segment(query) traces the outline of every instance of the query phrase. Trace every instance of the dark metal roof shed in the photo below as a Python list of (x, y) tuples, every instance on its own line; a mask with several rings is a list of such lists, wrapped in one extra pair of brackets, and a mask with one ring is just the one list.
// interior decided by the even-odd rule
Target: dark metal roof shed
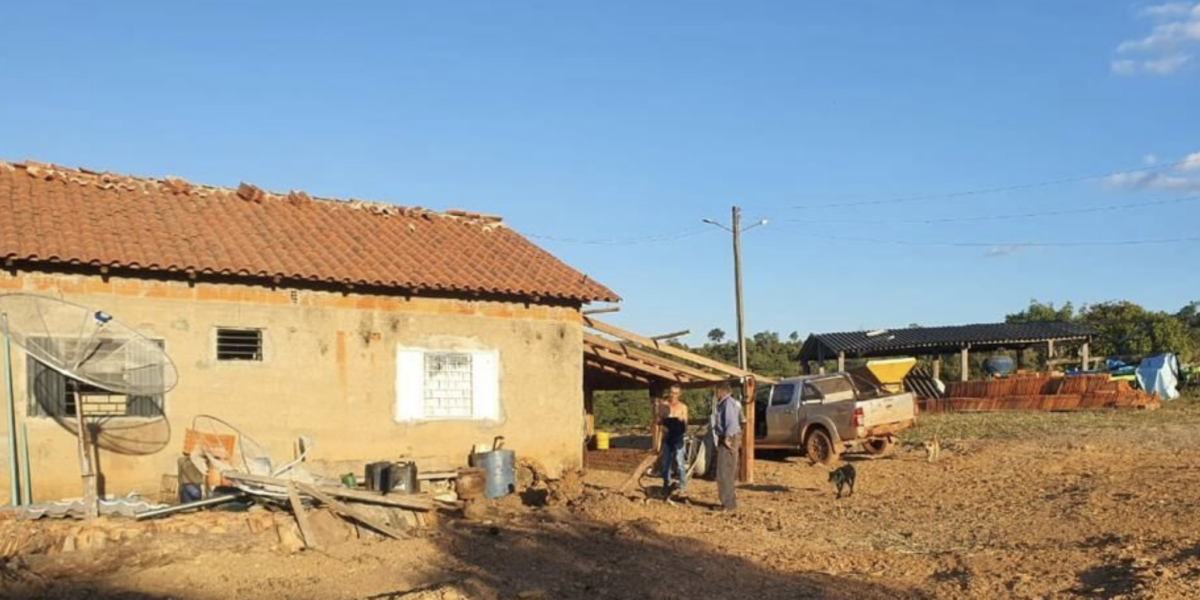
[(921, 327), (886, 330), (815, 334), (808, 336), (800, 352), (801, 361), (834, 359), (841, 353), (854, 357), (894, 356), (900, 354), (940, 354), (957, 352), (964, 348), (984, 350), (1004, 348), (1014, 348), (1048, 342), (1086, 342), (1095, 334), (1094, 330), (1084, 325), (1065, 322), (1038, 322), (1011, 324), (1003, 323), (932, 327)]

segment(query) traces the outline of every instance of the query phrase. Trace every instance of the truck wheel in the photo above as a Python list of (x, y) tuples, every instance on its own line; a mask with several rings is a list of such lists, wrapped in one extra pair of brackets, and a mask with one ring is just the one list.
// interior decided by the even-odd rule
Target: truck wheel
[(836, 462), (839, 454), (829, 434), (824, 429), (816, 428), (809, 433), (805, 442), (805, 450), (810, 461), (824, 465), (830, 465)]
[(879, 457), (885, 456), (891, 452), (894, 447), (894, 439), (890, 438), (874, 439), (863, 443), (863, 450), (868, 454)]

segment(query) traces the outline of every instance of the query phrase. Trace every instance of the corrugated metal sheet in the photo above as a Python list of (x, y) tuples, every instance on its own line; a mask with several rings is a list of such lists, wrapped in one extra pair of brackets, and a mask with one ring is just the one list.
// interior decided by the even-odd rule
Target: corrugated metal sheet
[(1014, 324), (1002, 323), (936, 327), (923, 327), (885, 330), (811, 334), (801, 349), (801, 360), (834, 359), (840, 351), (856, 357), (902, 354), (921, 354), (937, 350), (952, 351), (967, 345), (984, 349), (1057, 341), (1084, 340), (1096, 333), (1091, 328), (1081, 324), (1062, 322), (1041, 322)]

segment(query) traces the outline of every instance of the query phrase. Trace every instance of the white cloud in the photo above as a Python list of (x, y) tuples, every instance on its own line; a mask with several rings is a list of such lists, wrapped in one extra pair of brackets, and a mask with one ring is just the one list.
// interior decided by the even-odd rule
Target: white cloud
[(1105, 180), (1106, 184), (1116, 189), (1133, 190), (1160, 190), (1189, 193), (1200, 193), (1200, 179), (1196, 179), (1163, 174), (1159, 172), (1149, 171), (1125, 173), (1112, 175)]
[(1018, 244), (1014, 245), (994, 246), (987, 250), (983, 256), (985, 258), (998, 258), (1011, 256), (1019, 252), (1026, 247), (1023, 245)]
[(1146, 165), (1155, 165), (1158, 161), (1158, 157), (1154, 154), (1146, 154), (1143, 158), (1143, 163)]
[(1139, 15), (1156, 21), (1149, 33), (1142, 37), (1124, 41), (1116, 47), (1116, 51), (1122, 58), (1112, 60), (1110, 68), (1113, 74), (1126, 76), (1141, 73), (1163, 76), (1176, 72), (1190, 63), (1193, 55), (1186, 50), (1200, 46), (1200, 2), (1171, 2), (1147, 7), (1139, 11)]
[(1145, 61), (1143, 67), (1146, 72), (1161, 75), (1166, 75), (1174, 72), (1191, 61), (1192, 55), (1176, 54), (1157, 59), (1149, 60)]
[(1192, 12), (1193, 8), (1188, 2), (1170, 2), (1164, 4), (1149, 6), (1142, 9), (1139, 13), (1142, 16), (1153, 18), (1162, 18), (1184, 16)]
[(1186, 156), (1177, 167), (1178, 170), (1184, 172), (1200, 172), (1200, 152), (1195, 152)]

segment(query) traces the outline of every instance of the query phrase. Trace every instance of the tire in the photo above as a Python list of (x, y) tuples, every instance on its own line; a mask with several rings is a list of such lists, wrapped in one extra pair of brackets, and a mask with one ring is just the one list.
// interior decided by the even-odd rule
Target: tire
[(814, 428), (809, 433), (805, 441), (805, 450), (809, 460), (814, 463), (828, 466), (836, 463), (840, 454), (828, 432), (823, 428)]
[(862, 444), (863, 449), (867, 454), (878, 457), (887, 456), (894, 449), (895, 443), (892, 437), (869, 440)]

